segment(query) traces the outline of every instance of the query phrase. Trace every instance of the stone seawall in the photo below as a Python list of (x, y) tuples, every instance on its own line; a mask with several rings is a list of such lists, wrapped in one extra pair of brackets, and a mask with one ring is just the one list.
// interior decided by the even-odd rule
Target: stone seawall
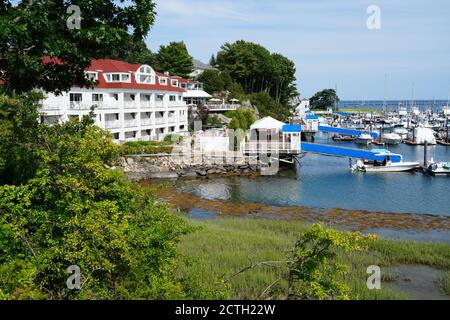
[(169, 155), (143, 155), (141, 156), (125, 156), (121, 158), (121, 165), (124, 171), (131, 180), (160, 179), (175, 179), (181, 177), (203, 177), (213, 175), (242, 175), (259, 174), (262, 166), (260, 164), (256, 164), (255, 160), (242, 157), (232, 159), (225, 159), (218, 157), (201, 156), (200, 158), (193, 158), (189, 159), (173, 157)]

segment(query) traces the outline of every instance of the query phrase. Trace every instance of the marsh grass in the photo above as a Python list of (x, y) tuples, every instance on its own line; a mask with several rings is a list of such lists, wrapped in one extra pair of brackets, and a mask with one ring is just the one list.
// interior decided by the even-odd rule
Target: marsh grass
[[(213, 298), (220, 293), (214, 293), (206, 297), (195, 293), (208, 287), (211, 293), (223, 279), (227, 279), (234, 273), (250, 265), (263, 261), (276, 261), (285, 259), (296, 240), (309, 226), (298, 222), (257, 219), (220, 219), (208, 221), (188, 221), (193, 225), (197, 227), (197, 231), (184, 237), (180, 244), (180, 251), (183, 257), (183, 261), (178, 269), (179, 276), (188, 280), (195, 277), (196, 288), (191, 288), (193, 296), (200, 296), (204, 298)], [(443, 244), (422, 243), (410, 241), (378, 240), (373, 242), (366, 252), (353, 252), (346, 254), (339, 252), (338, 257), (339, 262), (345, 263), (349, 267), (349, 271), (343, 280), (348, 284), (359, 299), (406, 299), (407, 296), (389, 289), (383, 283), (392, 281), (393, 277), (390, 273), (383, 274), (383, 267), (401, 264), (420, 264), (448, 270), (450, 266), (450, 246)], [(222, 297), (234, 299), (286, 299), (286, 283), (284, 275), (287, 270), (283, 267), (276, 268), (260, 267), (248, 271), (230, 279), (228, 285), (219, 285), (221, 290), (226, 290), (227, 294), (222, 293)], [(369, 265), (377, 265), (381, 267), (382, 272), (382, 290), (368, 290), (366, 284), (368, 275), (366, 271)], [(263, 291), (280, 278), (282, 278), (262, 296)], [(448, 276), (446, 289), (450, 288), (450, 276)]]

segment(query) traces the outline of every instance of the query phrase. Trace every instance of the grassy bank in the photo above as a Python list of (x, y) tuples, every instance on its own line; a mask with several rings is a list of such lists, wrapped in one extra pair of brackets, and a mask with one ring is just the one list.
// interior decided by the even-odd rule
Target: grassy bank
[[(184, 237), (179, 246), (185, 262), (181, 264), (178, 271), (180, 276), (197, 285), (191, 287), (193, 297), (204, 298), (214, 298), (214, 289), (220, 286), (221, 279), (226, 278), (245, 267), (261, 261), (284, 260), (287, 255), (287, 251), (291, 249), (298, 236), (305, 232), (308, 226), (296, 222), (259, 219), (226, 219), (210, 221), (189, 221), (199, 230)], [(430, 266), (446, 270), (450, 270), (450, 246), (443, 244), (434, 244), (409, 241), (394, 241), (378, 239), (371, 244), (368, 251), (345, 254), (339, 253), (339, 260), (350, 267), (349, 272), (344, 280), (361, 299), (399, 299), (408, 298), (404, 295), (390, 290), (383, 284), (391, 279), (391, 275), (383, 271), (383, 267), (404, 264), (414, 265), (418, 264)], [(277, 280), (287, 270), (278, 268), (255, 268), (232, 278), (228, 284), (228, 298), (237, 299), (266, 299), (275, 298), (284, 299), (286, 295), (286, 284), (284, 280), (278, 282), (262, 296), (263, 291)], [(366, 270), (369, 265), (377, 265), (382, 268), (382, 290), (368, 290), (366, 286), (367, 275)], [(211, 296), (205, 296), (203, 292), (210, 292)]]

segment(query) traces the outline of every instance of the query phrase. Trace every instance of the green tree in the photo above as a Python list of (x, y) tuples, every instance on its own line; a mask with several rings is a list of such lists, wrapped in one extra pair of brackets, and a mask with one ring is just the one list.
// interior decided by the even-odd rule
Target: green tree
[(337, 95), (335, 90), (333, 89), (325, 89), (316, 93), (314, 96), (310, 98), (310, 104), (312, 109), (325, 110), (329, 107), (333, 106), (333, 105), (339, 101), (339, 97)]
[(12, 96), (0, 95), (0, 185), (5, 184), (19, 184), (25, 181), (34, 175), (37, 163), (32, 151), (36, 150), (37, 140), (38, 125), (37, 121), (38, 115), (36, 107), (36, 103), (42, 98), (42, 94), (32, 92), (22, 96)]
[(277, 118), (277, 115), (278, 107), (274, 99), (266, 92), (262, 92), (260, 93), (255, 93), (251, 95), (250, 96), (250, 100), (251, 104), (257, 108), (259, 112), (261, 117), (272, 116), (270, 117)]
[(342, 277), (347, 273), (347, 266), (337, 261), (337, 256), (338, 252), (362, 251), (367, 249), (367, 244), (377, 237), (372, 235), (364, 236), (358, 232), (349, 232), (343, 233), (333, 229), (324, 229), (320, 224), (315, 224), (298, 240), (294, 247), (290, 258), (288, 261), (288, 299), (327, 300), (346, 300), (358, 297), (352, 296), (351, 289), (342, 281)]
[(156, 56), (155, 61), (155, 67), (157, 71), (162, 72), (168, 72), (172, 75), (187, 78), (192, 71), (193, 67), (192, 57), (190, 56), (186, 46), (184, 42), (172, 42), (165, 46), (161, 46)]
[[(181, 285), (173, 275), (177, 241), (178, 237), (189, 230), (181, 219), (173, 215), (165, 204), (156, 203), (151, 194), (140, 191), (125, 180), (120, 172), (109, 169), (117, 160), (119, 149), (111, 140), (108, 134), (93, 124), (88, 116), (83, 121), (73, 120), (63, 125), (43, 126), (39, 128), (39, 148), (34, 152), (40, 163), (34, 177), (26, 183), (16, 186), (5, 185), (0, 187), (0, 289), (2, 295), (12, 299), (34, 298), (61, 299), (73, 298), (92, 299), (166, 299), (183, 297)], [(68, 275), (66, 270), (69, 265), (79, 265), (82, 275), (81, 290), (68, 290), (65, 285)]]
[(221, 75), (219, 71), (213, 70), (205, 70), (203, 73), (198, 76), (197, 80), (203, 83), (205, 91), (212, 94), (221, 92), (225, 90), (225, 82)]
[(145, 42), (141, 39), (136, 39), (130, 35), (126, 41), (124, 41), (112, 51), (108, 57), (112, 59), (121, 60), (134, 64), (146, 64), (152, 66), (154, 65), (156, 57), (147, 46)]
[(239, 110), (227, 111), (226, 116), (232, 119), (228, 127), (229, 129), (238, 130), (236, 129), (241, 129), (245, 131), (249, 130), (251, 125), (255, 122), (255, 117), (253, 111), (248, 109), (237, 109)]
[[(90, 64), (90, 59), (108, 56), (110, 52), (128, 40), (128, 30), (133, 30), (133, 37), (138, 40), (146, 36), (155, 19), (155, 3), (151, 0), (128, 1), (126, 5), (110, 0), (73, 1), (81, 11), (81, 29), (68, 28), (67, 23), (73, 13), (66, 13), (68, 5), (72, 4), (72, 1), (55, 1), (51, 0), (33, 1), (14, 1), (2, 0), (0, 7), (0, 72), (0, 79), (3, 83), (2, 90), (17, 93), (28, 92), (32, 89), (40, 88), (47, 92), (54, 92), (59, 93), (67, 90), (75, 84), (86, 87), (93, 85), (85, 76), (85, 70)], [(43, 59), (47, 55), (50, 59)]]

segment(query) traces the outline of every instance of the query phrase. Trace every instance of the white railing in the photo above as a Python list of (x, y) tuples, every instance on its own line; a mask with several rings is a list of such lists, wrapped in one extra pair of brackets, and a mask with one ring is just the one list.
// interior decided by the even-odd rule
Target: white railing
[(120, 122), (119, 120), (116, 120), (112, 121), (105, 121), (105, 128), (107, 129), (111, 129), (120, 128)]
[(158, 108), (163, 108), (164, 106), (164, 105), (163, 101), (156, 101), (155, 103), (155, 107)]
[(173, 117), (169, 117), (168, 120), (169, 123), (175, 123), (176, 122), (176, 118), (174, 115)]
[(80, 102), (75, 102), (71, 101), (69, 107), (70, 105), (70, 109), (75, 110), (90, 110), (93, 104), (89, 104)]
[(141, 119), (141, 125), (144, 126), (152, 125), (152, 119)]
[(241, 107), (237, 104), (222, 104), (222, 105), (206, 104), (207, 108), (211, 111), (221, 111), (236, 110)]
[(137, 120), (133, 119), (134, 120), (125, 120), (124, 122), (124, 126), (127, 127), (134, 127), (138, 126), (138, 124)]
[(41, 104), (39, 108), (42, 111), (53, 111), (63, 109), (61, 106), (57, 105), (51, 105), (45, 104)]
[(274, 153), (300, 153), (300, 143), (283, 142), (271, 141), (265, 142), (247, 142), (244, 147), (245, 152), (252, 152), (259, 153), (263, 152)]
[(167, 121), (163, 118), (155, 118), (155, 124), (159, 125), (160, 124), (165, 124), (166, 122)]
[(125, 101), (124, 104), (124, 108), (127, 109), (134, 109), (138, 108), (138, 104), (136, 102), (132, 101), (133, 102), (127, 101)]

